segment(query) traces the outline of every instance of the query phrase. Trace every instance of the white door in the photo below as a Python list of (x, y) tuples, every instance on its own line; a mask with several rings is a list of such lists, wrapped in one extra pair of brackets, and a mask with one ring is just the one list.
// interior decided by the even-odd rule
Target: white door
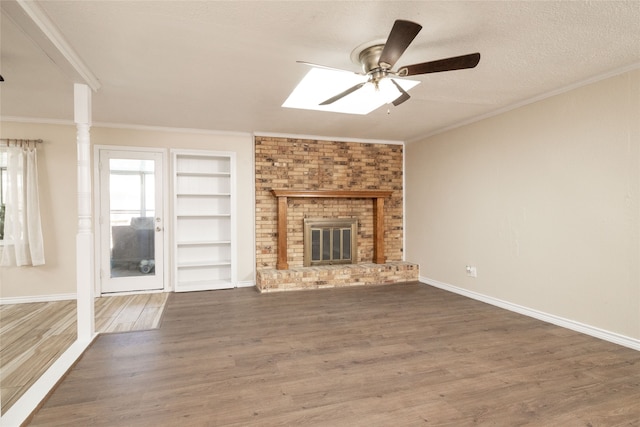
[(105, 293), (159, 290), (164, 289), (163, 242), (164, 225), (163, 198), (163, 153), (150, 151), (120, 151), (101, 148), (99, 152), (100, 205), (100, 292)]

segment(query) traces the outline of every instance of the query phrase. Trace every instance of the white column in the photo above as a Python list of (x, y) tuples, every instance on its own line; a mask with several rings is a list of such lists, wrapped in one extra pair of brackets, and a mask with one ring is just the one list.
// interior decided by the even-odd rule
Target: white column
[(78, 230), (76, 238), (77, 286), (77, 318), (78, 340), (83, 341), (91, 341), (95, 334), (94, 305), (94, 240), (92, 224), (92, 200), (90, 134), (91, 120), (91, 90), (86, 84), (74, 84), (74, 117), (77, 133), (77, 191), (78, 213)]

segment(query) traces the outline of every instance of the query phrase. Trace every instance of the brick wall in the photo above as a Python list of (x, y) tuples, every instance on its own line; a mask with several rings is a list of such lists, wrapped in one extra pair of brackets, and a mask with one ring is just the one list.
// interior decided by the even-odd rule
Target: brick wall
[[(393, 190), (392, 196), (385, 200), (385, 253), (387, 261), (402, 261), (403, 221), (402, 185), (403, 181), (403, 149), (402, 145), (326, 141), (260, 136), (255, 138), (256, 213), (256, 252), (257, 268), (275, 268), (277, 257), (277, 202), (270, 189), (321, 190)], [(288, 199), (288, 261), (290, 268), (303, 266), (303, 218), (358, 218), (358, 263), (373, 262), (373, 201), (368, 199)]]

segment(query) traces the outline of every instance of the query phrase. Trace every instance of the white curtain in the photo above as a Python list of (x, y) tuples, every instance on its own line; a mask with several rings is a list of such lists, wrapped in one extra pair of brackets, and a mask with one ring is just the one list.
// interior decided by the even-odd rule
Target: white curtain
[(7, 266), (43, 265), (45, 263), (38, 193), (37, 158), (35, 148), (7, 147), (7, 180), (5, 208), (4, 248), (0, 265)]

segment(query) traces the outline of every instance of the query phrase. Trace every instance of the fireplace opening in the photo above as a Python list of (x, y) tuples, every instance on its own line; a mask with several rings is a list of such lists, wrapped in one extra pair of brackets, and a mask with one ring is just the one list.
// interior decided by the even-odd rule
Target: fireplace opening
[(304, 266), (308, 266), (342, 264), (353, 264), (357, 263), (357, 219), (353, 218), (336, 219), (332, 218), (311, 219), (307, 218), (304, 221)]

